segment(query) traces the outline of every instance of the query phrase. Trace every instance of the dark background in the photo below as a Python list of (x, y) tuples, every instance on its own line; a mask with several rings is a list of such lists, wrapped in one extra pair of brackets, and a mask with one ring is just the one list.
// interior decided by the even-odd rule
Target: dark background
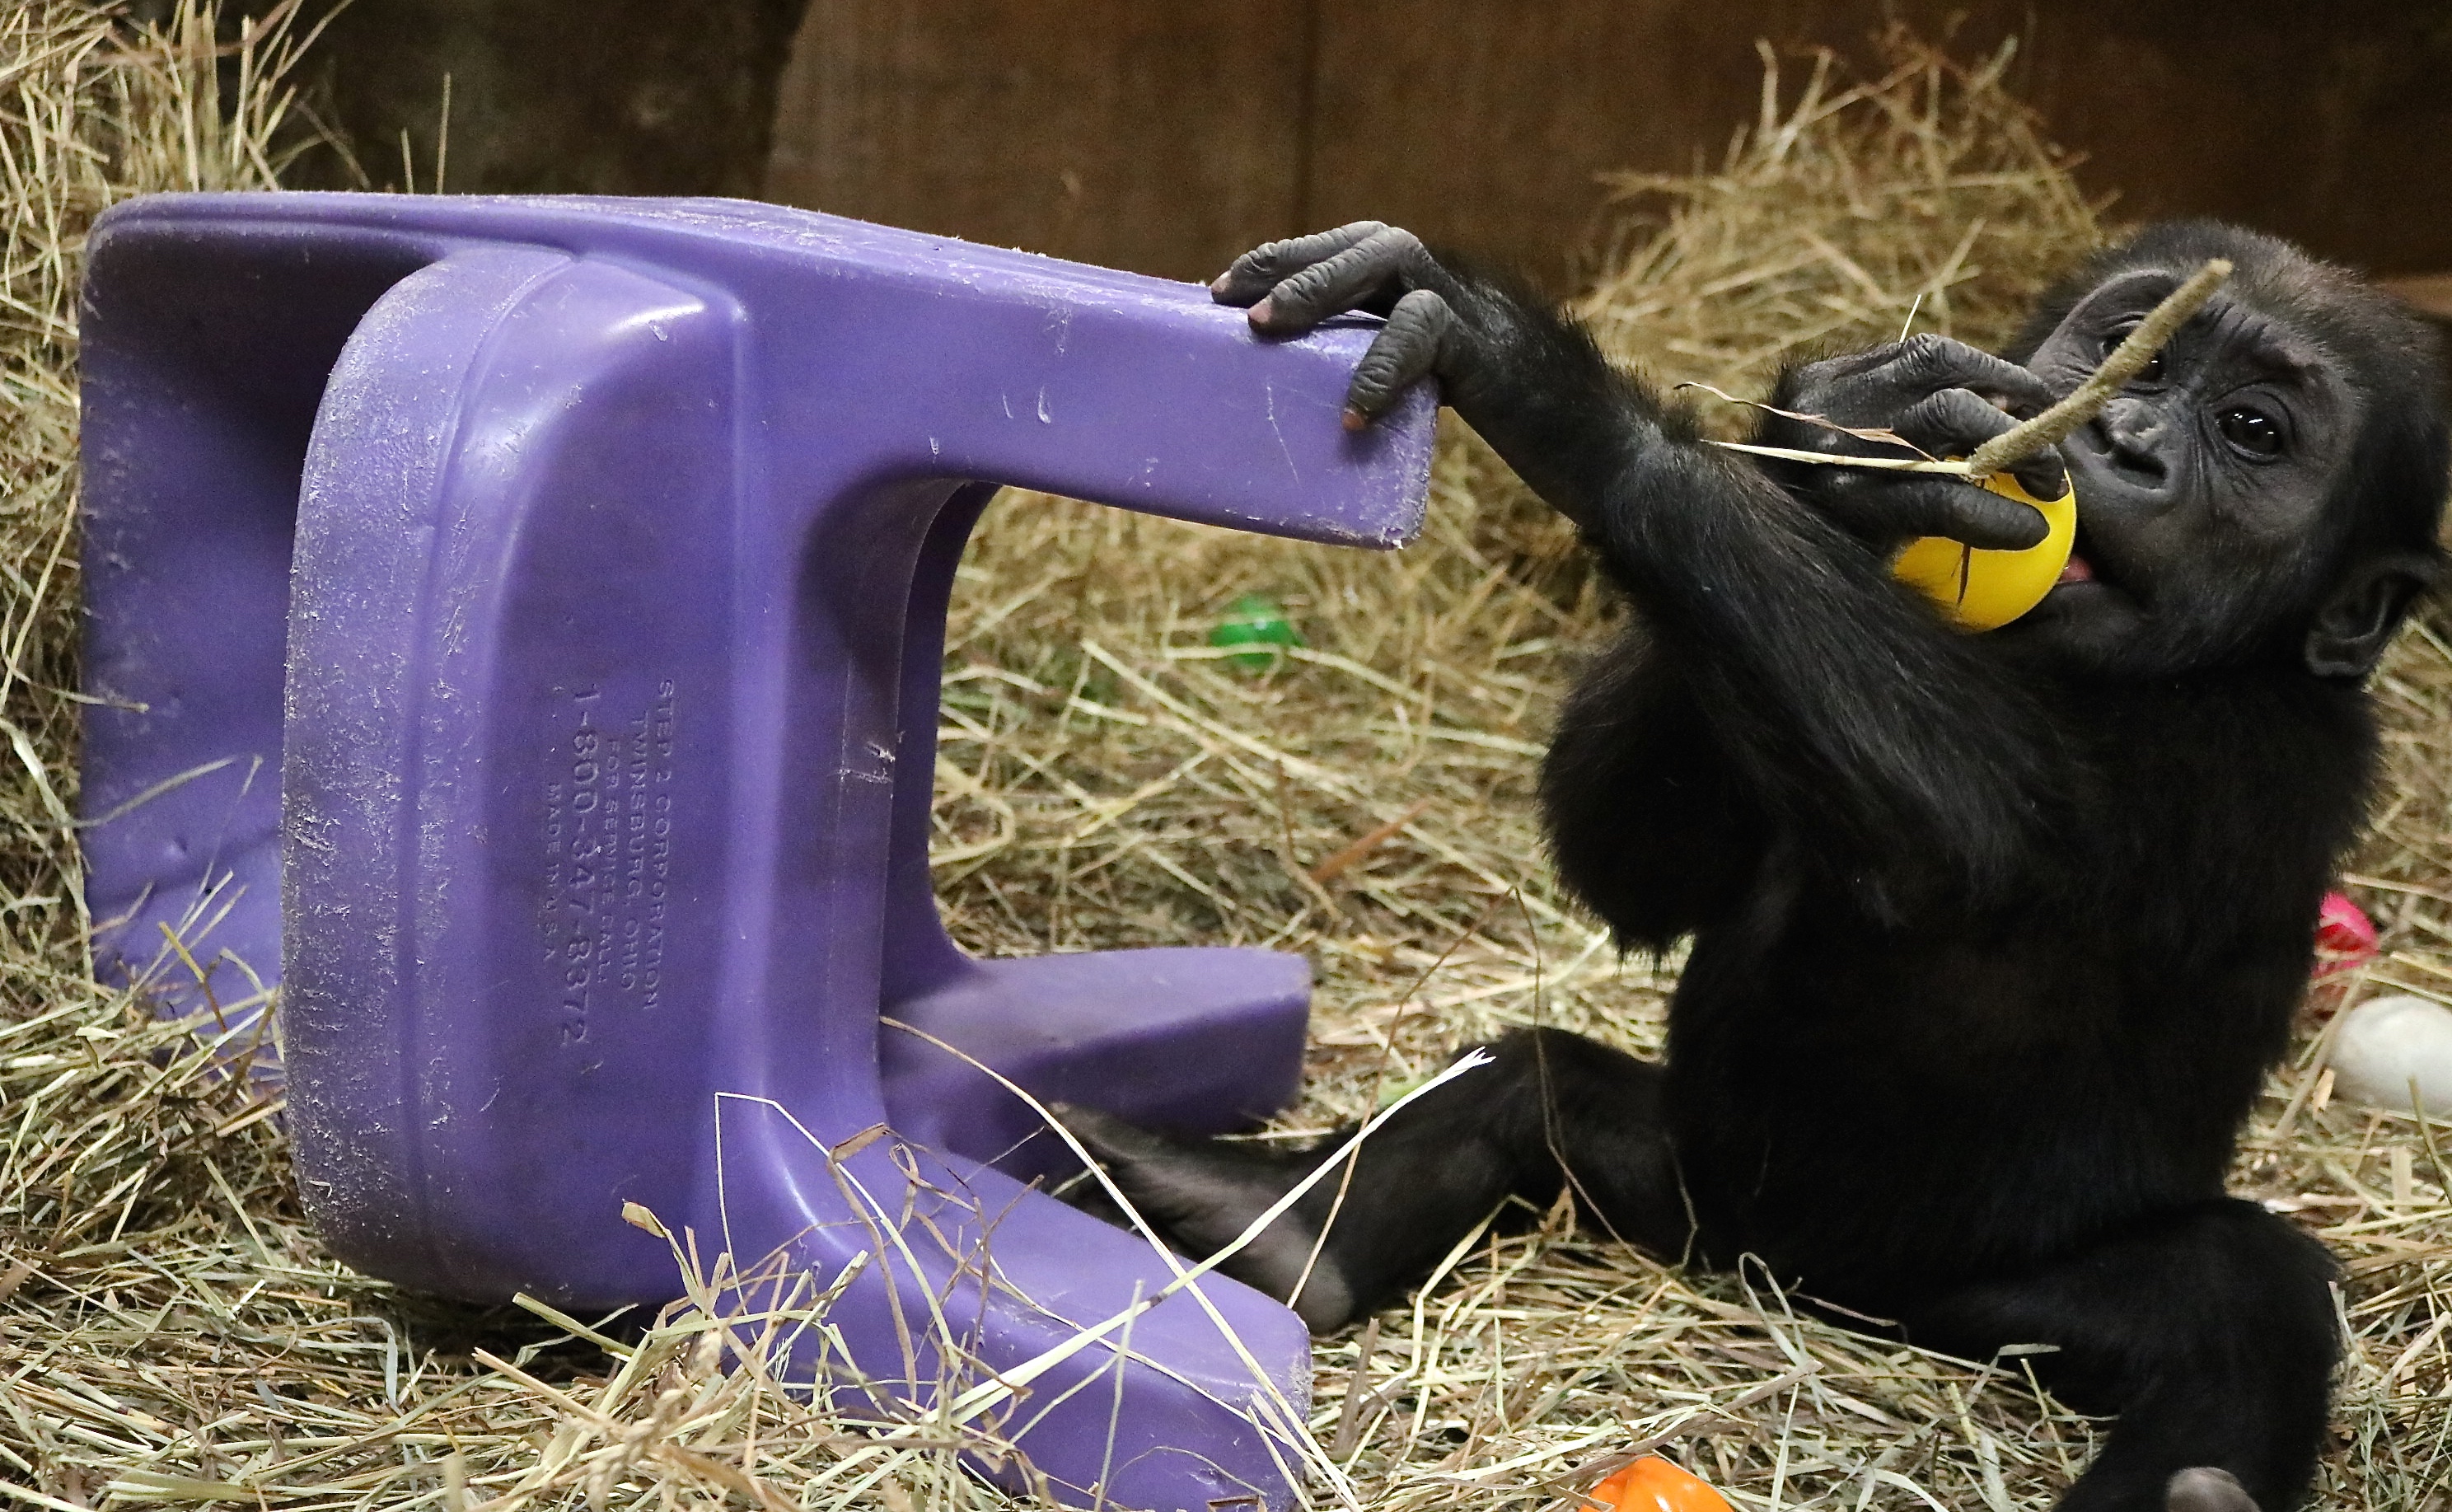
[(444, 73), (453, 76), (447, 187), (453, 190), (744, 194), (1173, 276), (1206, 277), (1252, 243), (1367, 214), (1563, 282), (1599, 200), (1593, 173), (1612, 168), (1681, 170), (1718, 154), (1758, 107), (1757, 37), (1864, 53), (1870, 32), (1891, 14), (1977, 55), (2014, 32), (2022, 45), (2008, 78), (2073, 151), (2088, 192), (2119, 191), (2116, 217), (2204, 212), (2243, 220), (2384, 276), (2452, 269), (2452, 2), (2094, 0), (2027, 3), (1822, 0), (354, 0), (319, 47), (325, 105), (375, 185), (399, 184), (405, 129), (421, 188), (430, 189)]

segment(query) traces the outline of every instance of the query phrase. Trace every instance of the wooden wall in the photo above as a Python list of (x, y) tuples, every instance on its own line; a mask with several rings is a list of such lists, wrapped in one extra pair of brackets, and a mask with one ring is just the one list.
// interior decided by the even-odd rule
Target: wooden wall
[(1680, 169), (1721, 150), (1732, 127), (1754, 116), (1760, 74), (1752, 39), (1857, 48), (1888, 10), (1937, 35), (1956, 12), (1970, 52), (2015, 31), (2024, 41), (2012, 79), (2067, 146), (2088, 155), (2081, 177), (2092, 191), (2121, 190), (2120, 214), (2223, 214), (2300, 239), (2322, 253), (2390, 274), (2452, 269), (2452, 4), (2373, 0), (812, 0), (783, 72), (765, 193), (781, 201), (1175, 276), (1206, 277), (1254, 242), (1368, 215), (1407, 225), (1434, 239), (1513, 259), (1559, 283), (1598, 203), (1593, 174), (1613, 168)]
[[(779, 76), (805, 0), (311, 0), (297, 30), (323, 28), (306, 59), (307, 110), (348, 144), (351, 162), (335, 153), (311, 153), (287, 179), (298, 188), (433, 188), (448, 158), (444, 188), (465, 193), (757, 194), (762, 182)], [(234, 36), (239, 14), (263, 14), (274, 0), (223, 0), (224, 33)], [(134, 15), (159, 21), (180, 0), (126, 0)], [(443, 127), (445, 78), (450, 81), (448, 148)]]

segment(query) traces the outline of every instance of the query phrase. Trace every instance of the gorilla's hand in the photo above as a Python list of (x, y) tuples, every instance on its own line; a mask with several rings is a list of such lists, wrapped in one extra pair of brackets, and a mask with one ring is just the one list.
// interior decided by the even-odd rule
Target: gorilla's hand
[(1409, 385), (1433, 374), (1443, 380), (1450, 404), (1458, 403), (1457, 386), (1469, 387), (1483, 366), (1464, 360), (1471, 335), (1460, 318), (1477, 311), (1465, 285), (1438, 264), (1411, 232), (1366, 220), (1322, 232), (1265, 245), (1242, 255), (1210, 286), (1218, 303), (1249, 308), (1252, 326), (1266, 335), (1294, 335), (1345, 311), (1359, 310), (1386, 317), (1388, 323), (1358, 364), (1351, 382), (1344, 418), (1347, 428), (1358, 429), (1387, 410)]
[[(1774, 414), (1766, 416), (1755, 439), (1764, 445), (1840, 455), (1964, 457), (2016, 423), (2013, 412), (2031, 414), (2048, 406), (2055, 397), (2044, 381), (2027, 369), (1951, 339), (1928, 333), (1855, 354), (1799, 365), (1784, 373), (1770, 402), (1775, 407), (1859, 429), (1888, 429), (1913, 450)], [(2040, 543), (2047, 528), (2041, 514), (2028, 507), (1954, 478), (1770, 461), (1765, 468), (1785, 486), (1876, 549), (1887, 551), (1923, 535), (1941, 535), (1981, 548), (2023, 548)], [(2012, 469), (2017, 482), (2036, 498), (2056, 498), (2067, 486), (2060, 457), (2048, 448)]]

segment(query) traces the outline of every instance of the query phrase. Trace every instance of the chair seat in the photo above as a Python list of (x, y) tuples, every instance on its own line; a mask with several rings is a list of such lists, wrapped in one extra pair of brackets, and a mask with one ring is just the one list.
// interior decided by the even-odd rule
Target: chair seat
[[(1311, 981), (1302, 960), (1272, 951), (1177, 947), (988, 960), (935, 992), (888, 1005), (887, 1014), (999, 1072), (1043, 1103), (1065, 1102), (1102, 1108), (1142, 1125), (1192, 1136), (1236, 1132), (1253, 1126), (1292, 1101), (1300, 1078)], [(945, 1050), (890, 1027), (879, 1044), (888, 1123), (919, 1143), (990, 1164), (1022, 1180), (1072, 1174), (1079, 1165), (1025, 1104), (990, 1076)]]

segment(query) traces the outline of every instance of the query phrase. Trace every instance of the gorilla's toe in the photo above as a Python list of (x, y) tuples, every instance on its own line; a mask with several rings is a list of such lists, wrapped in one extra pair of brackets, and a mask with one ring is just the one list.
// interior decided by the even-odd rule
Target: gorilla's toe
[(1059, 1102), (1049, 1104), (1048, 1112), (1103, 1164), (1112, 1167), (1160, 1154), (1171, 1144), (1165, 1138), (1101, 1110)]
[[(1102, 1111), (1059, 1104), (1049, 1110), (1095, 1157), (1128, 1201), (1182, 1253), (1202, 1260), (1235, 1241), (1306, 1173), (1311, 1163), (1213, 1142), (1190, 1144), (1149, 1131)], [(1354, 1313), (1354, 1295), (1330, 1256), (1315, 1253), (1317, 1226), (1296, 1209), (1286, 1212), (1219, 1267), (1226, 1274), (1279, 1300), (1292, 1296), (1294, 1308), (1315, 1333), (1334, 1331)], [(1086, 1186), (1078, 1199), (1085, 1209), (1106, 1216)]]
[(2195, 1466), (2176, 1473), (2167, 1483), (2165, 1512), (2259, 1512), (2257, 1504), (2235, 1477), (2226, 1471), (2211, 1466)]

